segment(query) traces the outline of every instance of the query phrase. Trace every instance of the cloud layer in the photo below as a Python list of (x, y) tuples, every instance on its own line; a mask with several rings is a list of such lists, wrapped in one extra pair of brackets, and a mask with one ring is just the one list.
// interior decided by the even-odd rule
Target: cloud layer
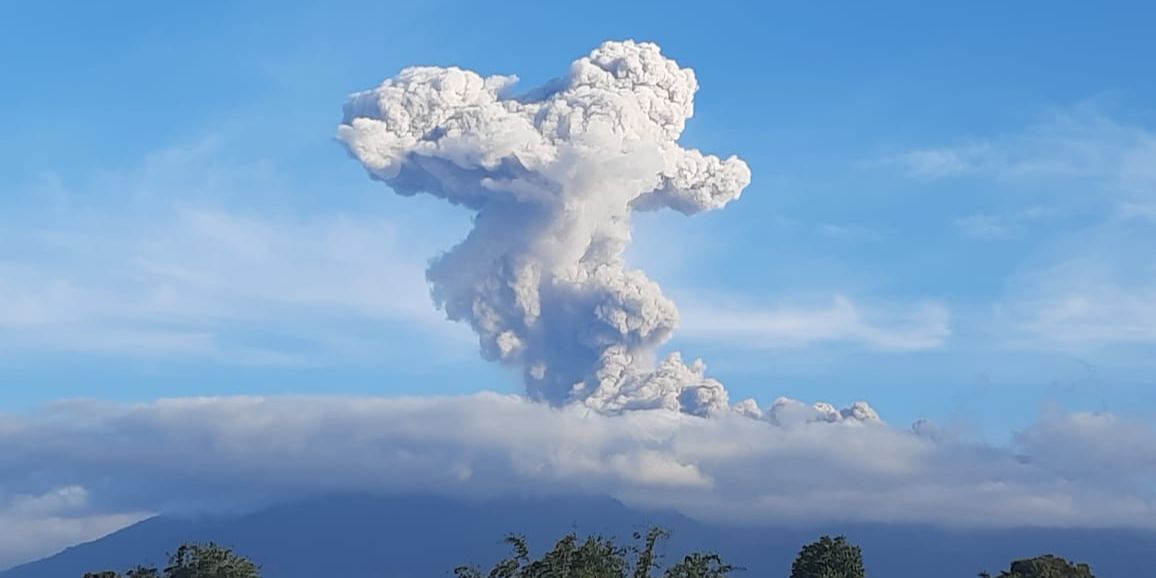
[(21, 519), (47, 530), (34, 544), (9, 535), (0, 544), (11, 556), (40, 554), (83, 534), (94, 535), (146, 512), (240, 504), (318, 492), (423, 490), (456, 495), (498, 495), (510, 492), (589, 492), (613, 495), (635, 506), (673, 508), (700, 519), (742, 523), (805, 524), (833, 521), (917, 522), (953, 526), (1101, 526), (1156, 527), (1156, 508), (1151, 489), (1156, 473), (1156, 432), (1149, 424), (1106, 414), (1050, 413), (1002, 447), (954, 437), (925, 422), (910, 430), (842, 416), (867, 410), (856, 406), (841, 412), (782, 399), (772, 407), (773, 420), (754, 420), (735, 415), (704, 419), (664, 410), (641, 411), (610, 417), (580, 406), (556, 408), (520, 397), (483, 394), (434, 398), (249, 397), (171, 399), (129, 406), (92, 402), (60, 403), (33, 417), (0, 419), (0, 484), (10, 493), (3, 519)]

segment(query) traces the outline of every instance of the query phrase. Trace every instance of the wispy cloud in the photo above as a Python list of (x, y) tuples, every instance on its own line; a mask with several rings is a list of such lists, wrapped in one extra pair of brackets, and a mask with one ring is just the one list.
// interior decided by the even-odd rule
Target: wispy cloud
[(884, 351), (906, 351), (932, 349), (943, 345), (951, 335), (950, 312), (944, 305), (933, 302), (923, 302), (908, 306), (863, 307), (845, 296), (837, 295), (827, 304), (815, 306), (782, 305), (778, 306), (757, 305), (725, 296), (699, 294), (693, 299), (687, 299), (683, 308), (682, 336), (694, 339), (716, 341), (743, 348), (761, 349), (792, 348), (817, 344), (846, 343)]
[(1094, 288), (1090, 291), (1067, 293), (1033, 303), (1029, 312), (1033, 315), (1025, 320), (1023, 328), (1035, 335), (1050, 342), (1063, 345), (1092, 345), (1118, 343), (1156, 343), (1156, 290), (1130, 290), (1108, 285)]
[(1079, 180), (1101, 189), (1133, 195), (1156, 195), (1156, 132), (1144, 127), (1123, 123), (1105, 114), (1092, 104), (1054, 110), (1037, 124), (1022, 132), (963, 142), (948, 146), (912, 149), (881, 159), (876, 165), (895, 167), (911, 178), (933, 180), (960, 177), (981, 177), (1013, 182), (1036, 181), (1042, 182)]
[(1143, 218), (1120, 215), (1106, 218), (1094, 224), (1069, 233), (1042, 256), (1012, 275), (996, 306), (998, 327), (1006, 332), (1005, 338), (1018, 347), (1024, 346), (1073, 352), (1086, 352), (1103, 347), (1156, 344), (1156, 266), (1150, 257), (1156, 250), (1156, 230)]
[(903, 152), (882, 160), (877, 164), (896, 166), (903, 170), (908, 177), (923, 179), (938, 179), (971, 174), (976, 172), (982, 164), (981, 159), (990, 155), (991, 146), (987, 144), (971, 143), (948, 148), (916, 149)]
[(978, 213), (955, 219), (954, 224), (961, 232), (970, 237), (978, 239), (991, 240), (1008, 239), (1024, 235), (1032, 225), (1056, 216), (1060, 212), (1053, 208), (1037, 205), (1024, 209), (1006, 212), (984, 213)]
[(1156, 130), (1109, 115), (1092, 103), (1053, 111), (1027, 129), (951, 145), (910, 150), (884, 159), (880, 164), (898, 169), (907, 177), (927, 181), (966, 178), (978, 181), (983, 188), (1005, 192), (996, 209), (956, 217), (953, 224), (968, 237), (985, 240), (1024, 238), (1041, 233), (1021, 257), (1019, 268), (1008, 275), (1006, 292), (994, 303), (997, 313), (991, 325), (998, 341), (1020, 347), (1086, 352), (1103, 346), (1156, 343), (1156, 270), (1152, 269), (1150, 256), (1156, 249), (1156, 234), (1150, 225), (1156, 203)]
[[(233, 199), (266, 196), (283, 185), (273, 169), (260, 161), (229, 163), (214, 138), (158, 152), (128, 170), (103, 172), (69, 185), (57, 177), (25, 189), (38, 221), (0, 215), (0, 343), (6, 351), (77, 351), (139, 356), (210, 357), (224, 362), (263, 365), (308, 364), (319, 358), (350, 351), (341, 331), (357, 324), (379, 324), (380, 330), (457, 340), (467, 353), (471, 348), (467, 330), (444, 320), (429, 298), (424, 272), (427, 260), (439, 250), (411, 230), (421, 226), (337, 209), (294, 213), (239, 208)], [(245, 332), (257, 332), (297, 343), (290, 351), (243, 338)], [(291, 187), (279, 192), (289, 198)]]
[(1156, 268), (1141, 265), (1125, 274), (1113, 268), (1121, 265), (1120, 261), (1104, 260), (1093, 253), (1075, 257), (1045, 271), (1028, 275), (1021, 281), (1022, 285), (1000, 304), (1000, 313), (1009, 324), (1014, 339), (1035, 347), (1058, 348), (1077, 351), (1117, 344), (1156, 344)]
[(1156, 221), (1156, 201), (1150, 202), (1126, 202), (1121, 205), (1120, 210), (1120, 217), (1127, 219), (1135, 219), (1152, 221)]
[(817, 229), (818, 233), (824, 238), (837, 241), (852, 242), (860, 242), (877, 241), (881, 238), (878, 232), (866, 227), (851, 225), (842, 225), (830, 223), (820, 225)]
[[(437, 313), (424, 286), (424, 259), (398, 241), (394, 227), (386, 221), (349, 215), (292, 220), (277, 220), (206, 210), (183, 210), (129, 226), (113, 219), (90, 230), (52, 231), (34, 242), (25, 239), (30, 260), (11, 257), (0, 265), (0, 339), (13, 347), (151, 354), (223, 354), (218, 337), (234, 328), (258, 325), (290, 335), (308, 335), (318, 327), (359, 320), (401, 325), (435, 335), (453, 335), (455, 327)], [(271, 352), (249, 351), (249, 355), (233, 350), (232, 358), (252, 361)], [(315, 328), (306, 330), (297, 320), (313, 321)]]

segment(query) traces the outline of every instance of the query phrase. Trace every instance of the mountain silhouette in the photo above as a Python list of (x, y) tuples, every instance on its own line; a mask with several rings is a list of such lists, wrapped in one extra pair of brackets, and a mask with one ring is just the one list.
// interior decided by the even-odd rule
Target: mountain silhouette
[(973, 578), (979, 571), (1006, 568), (1010, 560), (1051, 553), (1091, 564), (1098, 578), (1127, 578), (1148, 574), (1156, 564), (1156, 532), (1124, 530), (1000, 529), (948, 530), (909, 525), (860, 524), (833, 526), (789, 527), (773, 525), (735, 527), (700, 523), (675, 513), (632, 510), (614, 499), (588, 496), (531, 496), (486, 500), (473, 500), (424, 495), (335, 495), (289, 502), (243, 514), (199, 517), (161, 516), (146, 520), (93, 542), (75, 546), (48, 558), (0, 572), (0, 578), (79, 578), (86, 571), (128, 568), (140, 563), (161, 564), (166, 554), (185, 541), (213, 541), (233, 548), (262, 565), (266, 578), (431, 578), (450, 575), (459, 564), (487, 566), (509, 552), (502, 539), (510, 533), (524, 534), (538, 552), (565, 533), (600, 534), (629, 540), (632, 533), (659, 524), (674, 533), (662, 549), (670, 560), (697, 548), (719, 551), (728, 561), (747, 569), (738, 576), (786, 577), (798, 549), (822, 534), (844, 534), (863, 549), (869, 576), (881, 578)]

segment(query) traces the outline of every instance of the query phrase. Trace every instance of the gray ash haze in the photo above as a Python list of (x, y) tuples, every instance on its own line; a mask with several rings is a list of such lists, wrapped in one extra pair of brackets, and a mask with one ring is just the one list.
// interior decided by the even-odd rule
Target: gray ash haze
[[(657, 352), (679, 325), (678, 308), (643, 271), (630, 268), (623, 255), (631, 239), (631, 213), (671, 209), (689, 216), (721, 208), (738, 199), (752, 178), (747, 163), (734, 156), (725, 159), (681, 146), (678, 141), (694, 111), (695, 73), (663, 55), (655, 43), (608, 42), (572, 64), (565, 76), (530, 90), (516, 91), (516, 76), (484, 76), (457, 68), (415, 67), (406, 69), (377, 88), (353, 95), (346, 105), (338, 137), (371, 174), (401, 195), (430, 194), (474, 212), (474, 226), (464, 241), (433, 261), (427, 272), (434, 300), (451, 320), (468, 322), (477, 334), (484, 358), (522, 369), (529, 396), (555, 404), (580, 403), (604, 413), (657, 407), (706, 416), (730, 409), (727, 391), (719, 381), (706, 376), (703, 361), (686, 362), (678, 351), (661, 358)], [(874, 413), (864, 406), (857, 412), (819, 411), (829, 418)], [(745, 413), (762, 413), (750, 399), (735, 408)]]

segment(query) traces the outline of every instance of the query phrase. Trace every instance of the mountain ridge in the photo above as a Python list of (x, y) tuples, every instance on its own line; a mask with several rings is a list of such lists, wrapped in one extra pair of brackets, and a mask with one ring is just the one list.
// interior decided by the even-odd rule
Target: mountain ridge
[(869, 575), (884, 578), (925, 578), (932, 568), (938, 578), (973, 577), (981, 570), (997, 571), (1013, 559), (1051, 553), (1090, 563), (1099, 578), (1131, 578), (1156, 565), (1156, 532), (1128, 530), (1075, 530), (1028, 528), (948, 530), (923, 526), (871, 524), (815, 525), (810, 527), (710, 525), (672, 512), (634, 510), (611, 498), (592, 496), (523, 496), (483, 500), (440, 497), (432, 494), (385, 495), (349, 494), (316, 497), (277, 504), (243, 514), (201, 517), (157, 516), (46, 558), (0, 572), (0, 578), (78, 578), (86, 571), (127, 568), (140, 563), (160, 564), (166, 554), (185, 541), (214, 541), (233, 548), (262, 565), (266, 578), (429, 578), (449, 575), (459, 565), (488, 565), (508, 552), (502, 538), (512, 533), (525, 535), (536, 550), (544, 549), (566, 532), (602, 534), (628, 540), (631, 533), (659, 524), (674, 534), (663, 550), (670, 559), (694, 550), (717, 550), (749, 576), (788, 576), (791, 561), (801, 546), (823, 534), (843, 534), (863, 548)]

